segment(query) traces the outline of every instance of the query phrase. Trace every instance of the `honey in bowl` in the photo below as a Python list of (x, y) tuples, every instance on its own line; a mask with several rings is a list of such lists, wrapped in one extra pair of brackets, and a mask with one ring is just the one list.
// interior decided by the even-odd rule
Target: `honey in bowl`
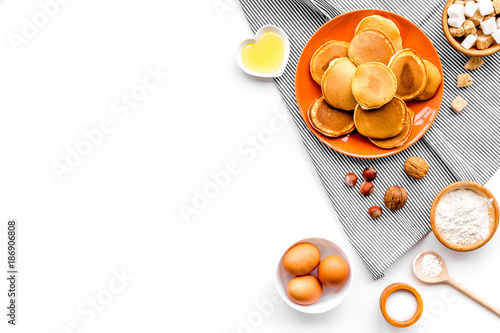
[(282, 38), (277, 33), (270, 31), (263, 34), (258, 40), (257, 42), (246, 45), (241, 52), (241, 58), (244, 65), (249, 69), (255, 72), (266, 73), (273, 73), (279, 70), (283, 62), (285, 54), (285, 44)]

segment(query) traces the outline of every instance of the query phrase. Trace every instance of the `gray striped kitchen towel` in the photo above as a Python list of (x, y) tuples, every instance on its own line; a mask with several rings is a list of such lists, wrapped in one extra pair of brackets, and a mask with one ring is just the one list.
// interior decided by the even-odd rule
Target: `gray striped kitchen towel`
[[(453, 49), (444, 38), (441, 26), (441, 14), (445, 1), (373, 0), (342, 1), (314, 0), (239, 0), (253, 33), (266, 24), (274, 24), (284, 29), (290, 38), (291, 50), (289, 62), (284, 74), (274, 80), (299, 131), (303, 142), (349, 239), (374, 279), (381, 278), (389, 266), (430, 231), (429, 212), (434, 197), (445, 185), (461, 179), (485, 183), (499, 167), (500, 137), (499, 97), (500, 91), (499, 77), (500, 55), (486, 57), (484, 66), (470, 74), (474, 77), (474, 85), (459, 91), (456, 87), (456, 76), (467, 71), (463, 67), (468, 58)], [(445, 77), (445, 87), (443, 104), (435, 122), (421, 140), (408, 149), (394, 156), (373, 160), (363, 160), (345, 156), (327, 147), (312, 134), (304, 122), (297, 106), (294, 91), (294, 81), (296, 66), (302, 50), (313, 33), (331, 18), (340, 14), (359, 9), (381, 9), (396, 13), (409, 19), (423, 30), (433, 42), (441, 58)], [(367, 212), (370, 205), (382, 205), (385, 189), (397, 184), (407, 189), (409, 199), (404, 209), (396, 212), (385, 210), (384, 214), (376, 220), (370, 219)], [(375, 193), (365, 198), (360, 195), (358, 188), (349, 188), (342, 183), (346, 173), (353, 172), (360, 177), (363, 169), (368, 166), (376, 168), (380, 176), (375, 180)], [(430, 163), (430, 171), (425, 179), (418, 181), (410, 179), (403, 171), (404, 161), (411, 156), (420, 156)], [(461, 114), (456, 114), (448, 107), (457, 95), (461, 95), (470, 103)]]

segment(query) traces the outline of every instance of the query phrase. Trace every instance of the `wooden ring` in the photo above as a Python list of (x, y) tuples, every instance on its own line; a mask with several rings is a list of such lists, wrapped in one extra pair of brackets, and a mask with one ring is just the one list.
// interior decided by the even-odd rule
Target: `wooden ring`
[[(407, 284), (403, 283), (394, 283), (385, 288), (382, 293), (380, 299), (380, 305), (381, 311), (383, 315), (387, 322), (396, 327), (401, 327), (401, 328), (410, 326), (414, 324), (418, 321), (421, 316), (423, 312), (423, 302), (421, 297), (417, 290), (411, 286)], [(402, 321), (395, 320), (388, 315), (386, 308), (386, 302), (388, 298), (393, 292), (398, 290), (406, 290), (412, 293), (415, 297), (417, 301), (417, 308), (415, 314), (410, 318), (408, 320)]]

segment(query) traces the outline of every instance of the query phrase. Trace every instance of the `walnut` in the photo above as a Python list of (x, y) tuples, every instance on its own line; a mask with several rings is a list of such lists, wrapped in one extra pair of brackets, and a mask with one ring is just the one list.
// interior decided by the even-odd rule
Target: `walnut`
[(407, 174), (412, 178), (418, 180), (423, 179), (426, 175), (429, 169), (429, 165), (428, 164), (423, 158), (417, 157), (414, 156), (407, 159), (404, 165), (404, 169)]
[(385, 194), (384, 199), (385, 204), (388, 209), (393, 210), (398, 210), (402, 208), (405, 204), (407, 200), (407, 193), (405, 189), (401, 187), (397, 186), (393, 186), (389, 188), (388, 188)]

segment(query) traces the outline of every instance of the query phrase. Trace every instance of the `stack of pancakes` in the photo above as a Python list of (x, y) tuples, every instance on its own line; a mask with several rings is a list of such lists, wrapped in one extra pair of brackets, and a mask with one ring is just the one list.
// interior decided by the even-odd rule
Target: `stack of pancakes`
[(436, 66), (420, 57), (413, 49), (403, 49), (402, 40), (399, 30), (393, 21), (378, 15), (372, 15), (361, 20), (350, 43), (333, 40), (324, 44), (316, 51), (311, 60), (310, 69), (313, 79), (321, 85), (322, 93), (311, 105), (308, 112), (309, 121), (317, 131), (328, 137), (340, 137), (356, 130), (377, 146), (386, 149), (400, 147), (409, 139), (414, 123), (414, 112), (407, 107), (406, 102), (412, 100), (425, 100), (434, 96), (441, 82), (441, 76)]

